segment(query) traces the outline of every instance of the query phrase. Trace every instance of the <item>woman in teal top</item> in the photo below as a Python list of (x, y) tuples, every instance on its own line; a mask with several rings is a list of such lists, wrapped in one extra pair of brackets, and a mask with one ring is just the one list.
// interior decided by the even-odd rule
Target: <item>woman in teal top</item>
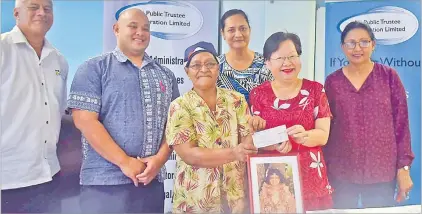
[(234, 9), (226, 12), (222, 17), (220, 21), (220, 27), (222, 35), (230, 48), (228, 52), (219, 56), (220, 66), (220, 71), (217, 83), (218, 87), (220, 87), (234, 90), (244, 95), (247, 101), (249, 99), (249, 92), (255, 87), (268, 80), (272, 80), (273, 78), (271, 73), (264, 65), (264, 59), (262, 54), (253, 51), (249, 49), (250, 32), (251, 32), (247, 15), (242, 10)]
[[(219, 76), (217, 82), (217, 86), (223, 88), (234, 90), (244, 95), (246, 100), (249, 102), (249, 92), (255, 87), (268, 80), (273, 80), (273, 77), (270, 71), (265, 67), (263, 55), (254, 51), (249, 49), (250, 33), (251, 31), (248, 18), (244, 11), (237, 9), (233, 9), (224, 13), (220, 20), (220, 28), (222, 36), (230, 48), (228, 52), (219, 56), (220, 68)], [(260, 130), (265, 127), (265, 121), (258, 116), (252, 116), (248, 121), (254, 131)]]

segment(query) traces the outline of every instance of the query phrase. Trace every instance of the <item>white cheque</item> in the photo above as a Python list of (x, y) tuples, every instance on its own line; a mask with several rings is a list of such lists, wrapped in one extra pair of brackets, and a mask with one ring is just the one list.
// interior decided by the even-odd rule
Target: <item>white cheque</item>
[(288, 139), (287, 129), (285, 125), (280, 125), (282, 126), (275, 127), (270, 129), (264, 130), (257, 132), (252, 135), (254, 144), (256, 148), (261, 148), (281, 143), (287, 141)]

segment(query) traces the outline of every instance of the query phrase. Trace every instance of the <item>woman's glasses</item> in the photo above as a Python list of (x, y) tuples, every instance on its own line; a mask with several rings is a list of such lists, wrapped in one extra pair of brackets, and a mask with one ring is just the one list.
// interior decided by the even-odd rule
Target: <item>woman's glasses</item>
[(194, 64), (189, 66), (189, 68), (194, 69), (192, 70), (198, 71), (204, 66), (208, 69), (212, 69), (216, 68), (216, 67), (218, 64), (214, 62), (208, 62), (210, 63), (200, 64)]
[(293, 55), (286, 57), (270, 58), (272, 60), (278, 63), (283, 64), (285, 64), (283, 63), (287, 60), (291, 62), (292, 62), (299, 58), (299, 56), (297, 55)]
[(352, 41), (345, 42), (343, 43), (346, 48), (349, 49), (354, 49), (358, 43), (359, 44), (360, 48), (366, 48), (370, 46), (371, 42), (370, 40), (362, 40), (358, 42)]

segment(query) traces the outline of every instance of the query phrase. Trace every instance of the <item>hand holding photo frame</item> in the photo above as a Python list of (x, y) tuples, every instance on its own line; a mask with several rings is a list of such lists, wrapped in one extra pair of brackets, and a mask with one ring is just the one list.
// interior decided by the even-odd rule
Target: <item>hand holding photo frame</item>
[(290, 154), (286, 155), (276, 154), (256, 154), (248, 157), (248, 171), (250, 199), (250, 209), (251, 213), (305, 213), (303, 206), (301, 184), (300, 174), (297, 154)]

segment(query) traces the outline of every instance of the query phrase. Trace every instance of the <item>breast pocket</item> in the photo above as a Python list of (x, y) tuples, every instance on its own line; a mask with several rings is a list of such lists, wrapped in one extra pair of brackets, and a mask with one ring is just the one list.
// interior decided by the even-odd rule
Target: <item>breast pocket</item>
[(167, 116), (169, 106), (172, 100), (172, 87), (171, 83), (168, 79), (164, 78), (161, 78), (156, 81), (156, 95), (158, 108), (159, 108), (157, 113), (160, 118), (157, 119), (159, 119), (160, 122), (160, 119), (164, 120), (159, 123), (164, 122), (164, 121)]
[(169, 79), (163, 78), (163, 79), (159, 81), (158, 87), (157, 89), (159, 96), (162, 96), (163, 100), (167, 106), (168, 105), (169, 105), (171, 101), (172, 97), (173, 90), (171, 81)]
[[(54, 79), (54, 93), (58, 100), (63, 100), (63, 96), (65, 96), (65, 94), (63, 93), (66, 87), (66, 82), (65, 78), (61, 75), (56, 74), (56, 77)], [(55, 70), (55, 73), (59, 71)]]
[(58, 105), (64, 105), (64, 103), (62, 103), (66, 100), (65, 93), (66, 83), (66, 79), (67, 73), (64, 72), (57, 64), (56, 66), (53, 65), (46, 68), (44, 68), (44, 75), (46, 83), (47, 90), (49, 95), (49, 99), (53, 99), (49, 102), (54, 102)]

